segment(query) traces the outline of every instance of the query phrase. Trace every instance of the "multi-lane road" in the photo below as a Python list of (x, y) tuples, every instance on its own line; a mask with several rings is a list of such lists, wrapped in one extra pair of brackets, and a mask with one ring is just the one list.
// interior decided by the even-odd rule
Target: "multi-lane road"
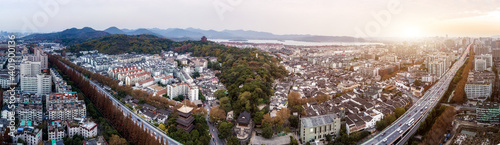
[(365, 145), (396, 144), (402, 144), (406, 142), (410, 136), (414, 134), (418, 128), (421, 122), (424, 121), (430, 111), (434, 108), (444, 94), (457, 71), (465, 62), (470, 48), (473, 44), (471, 43), (467, 48), (462, 55), (446, 73), (442, 76), (440, 80), (436, 83), (425, 93), (423, 97), (412, 106), (405, 114), (400, 117), (389, 126), (379, 133), (362, 144)]
[(211, 101), (207, 101), (205, 108), (208, 111), (207, 114), (206, 118), (208, 126), (209, 126), (209, 130), (211, 138), (210, 145), (222, 145), (224, 144), (222, 140), (218, 138), (218, 130), (215, 124), (209, 122), (209, 117), (208, 115), (210, 111), (211, 107), (216, 106), (216, 104)]
[(76, 73), (77, 71), (79, 75), (83, 77), (99, 90), (101, 92), (105, 94), (107, 98), (112, 100), (113, 104), (121, 110), (125, 116), (130, 115), (131, 115), (131, 117), (137, 124), (142, 125), (149, 131), (153, 133), (150, 135), (152, 135), (158, 138), (159, 136), (163, 137), (164, 141), (162, 142), (168, 142), (168, 145), (180, 145), (182, 144), (178, 142), (167, 136), (164, 131), (162, 131), (139, 116), (115, 98), (100, 85), (97, 84), (93, 81), (84, 76), (79, 72), (70, 67), (63, 63), (67, 68), (73, 69)]

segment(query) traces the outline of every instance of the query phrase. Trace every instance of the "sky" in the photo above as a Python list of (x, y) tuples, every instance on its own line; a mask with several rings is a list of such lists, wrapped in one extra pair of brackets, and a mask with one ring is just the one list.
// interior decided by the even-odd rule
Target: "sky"
[(103, 30), (112, 26), (129, 29), (146, 28), (198, 28), (208, 30), (250, 30), (268, 32), (276, 34), (306, 34), (336, 36), (376, 37), (429, 37), (440, 36), (461, 37), (465, 36), (478, 37), (486, 37), (494, 35), (500, 35), (500, 0), (0, 0), (0, 30), (5, 31), (32, 32), (53, 32), (75, 27), (80, 28), (88, 26), (98, 30)]

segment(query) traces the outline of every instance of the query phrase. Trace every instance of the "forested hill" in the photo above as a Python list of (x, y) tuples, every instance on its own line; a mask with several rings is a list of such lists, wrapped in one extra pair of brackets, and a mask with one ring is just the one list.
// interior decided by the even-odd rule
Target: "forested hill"
[(168, 51), (170, 50), (179, 53), (192, 52), (192, 56), (204, 57), (209, 56), (218, 58), (218, 62), (210, 63), (209, 67), (213, 69), (219, 70), (223, 73), (216, 74), (227, 89), (227, 95), (216, 96), (225, 101), (221, 102), (224, 110), (234, 110), (236, 115), (245, 110), (253, 114), (258, 111), (257, 106), (260, 104), (268, 104), (270, 96), (274, 94), (272, 87), (273, 80), (284, 77), (288, 74), (287, 70), (282, 66), (280, 66), (278, 60), (274, 57), (266, 53), (256, 49), (241, 49), (217, 44), (213, 42), (193, 41), (185, 41), (179, 42), (151, 35), (137, 35), (133, 36), (120, 34), (116, 34), (106, 36), (75, 45), (70, 46), (66, 51), (76, 52), (84, 50), (97, 50), (102, 53), (110, 54), (131, 53), (131, 52), (156, 54), (161, 52), (161, 50)]
[(133, 35), (115, 34), (110, 35), (88, 41), (70, 46), (66, 51), (74, 52), (92, 50), (97, 50), (102, 53), (111, 54), (117, 54), (134, 52), (139, 53), (145, 53), (156, 54), (161, 52), (161, 50), (167, 50), (172, 47), (176, 47), (184, 45), (182, 43), (173, 41), (168, 39), (162, 38), (152, 35), (142, 34), (144, 35)]
[(59, 32), (40, 34), (34, 34), (21, 38), (25, 40), (38, 41), (51, 41), (59, 43), (61, 43), (64, 45), (69, 45), (81, 43), (92, 39), (97, 38), (104, 36), (110, 35), (109, 33), (102, 31), (98, 31), (93, 29), (89, 27), (85, 27), (81, 29), (74, 28), (68, 29), (67, 29), (63, 31)]

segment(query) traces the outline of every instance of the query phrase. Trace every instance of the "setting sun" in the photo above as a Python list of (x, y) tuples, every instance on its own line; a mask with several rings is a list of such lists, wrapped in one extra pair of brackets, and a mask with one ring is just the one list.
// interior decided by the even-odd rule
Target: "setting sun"
[(413, 27), (409, 27), (407, 28), (403, 31), (403, 32), (402, 36), (408, 38), (422, 37), (422, 32), (419, 28)]

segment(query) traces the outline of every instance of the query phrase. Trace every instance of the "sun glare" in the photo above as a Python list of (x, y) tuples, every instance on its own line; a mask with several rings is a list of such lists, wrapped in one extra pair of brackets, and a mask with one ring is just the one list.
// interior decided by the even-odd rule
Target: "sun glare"
[(409, 38), (422, 37), (422, 33), (421, 30), (415, 27), (408, 27), (410, 28), (406, 28), (403, 32), (403, 35), (401, 36)]

